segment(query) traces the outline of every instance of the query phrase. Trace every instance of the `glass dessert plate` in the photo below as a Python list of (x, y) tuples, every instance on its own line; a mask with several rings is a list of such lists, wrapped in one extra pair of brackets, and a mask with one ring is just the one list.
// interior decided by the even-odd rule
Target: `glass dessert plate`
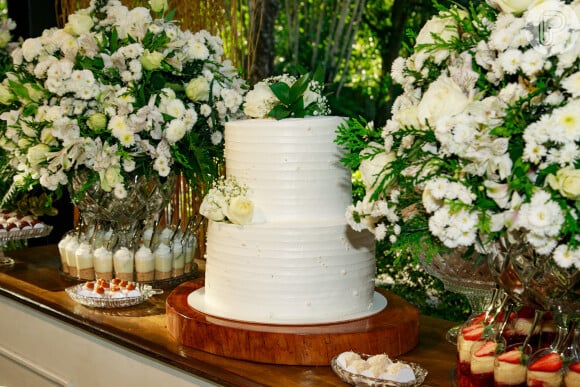
[(100, 296), (96, 295), (92, 296), (82, 294), (84, 284), (80, 284), (66, 288), (65, 291), (74, 301), (88, 307), (101, 308), (119, 308), (137, 305), (145, 301), (154, 295), (163, 293), (163, 290), (159, 289), (153, 289), (150, 285), (136, 284), (137, 295), (121, 297), (112, 297), (108, 295), (104, 295)]
[[(338, 362), (338, 357), (341, 355), (336, 355), (331, 362), (331, 369), (345, 382), (352, 385), (359, 386), (393, 387), (408, 387), (421, 386), (425, 380), (428, 373), (428, 371), (419, 365), (415, 363), (396, 360), (395, 362), (409, 365), (415, 374), (415, 381), (409, 382), (399, 382), (387, 379), (377, 378), (370, 377), (362, 374), (352, 372), (346, 369)], [(370, 357), (370, 355), (361, 354), (361, 359), (366, 359)]]

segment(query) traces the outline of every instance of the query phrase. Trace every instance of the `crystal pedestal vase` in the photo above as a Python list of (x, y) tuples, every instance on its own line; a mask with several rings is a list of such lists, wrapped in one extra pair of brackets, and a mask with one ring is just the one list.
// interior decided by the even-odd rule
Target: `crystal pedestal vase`
[[(147, 175), (134, 174), (125, 179), (124, 186), (126, 193), (123, 198), (119, 198), (114, 191), (106, 191), (102, 189), (99, 180), (92, 184), (87, 183), (88, 179), (88, 171), (80, 170), (74, 177), (69, 187), (74, 202), (79, 209), (82, 227), (77, 238), (79, 243), (88, 245), (88, 251), (85, 255), (86, 262), (95, 261), (93, 254), (100, 247), (106, 246), (107, 250), (113, 254), (114, 271), (115, 275), (121, 278), (131, 280), (136, 277), (134, 262), (134, 256), (142, 239), (145, 220), (160, 213), (168, 204), (175, 191), (176, 177), (173, 173), (166, 177), (161, 177), (154, 173)], [(105, 237), (100, 236), (102, 230), (108, 230)], [(109, 275), (111, 269), (101, 271)], [(114, 256), (114, 252), (119, 252), (118, 259)], [(76, 265), (80, 265), (78, 256)], [(77, 279), (88, 279), (81, 276)], [(97, 245), (94, 240), (100, 240)]]
[[(485, 261), (471, 260), (463, 258), (463, 252), (459, 250), (452, 251), (448, 254), (439, 254), (434, 256), (429, 260), (424, 256), (420, 257), (421, 264), (427, 273), (441, 280), (446, 290), (456, 293), (464, 295), (467, 299), (470, 305), (472, 315), (479, 314), (485, 311), (493, 300), (497, 288), (496, 283), (493, 278)], [(462, 325), (458, 325), (449, 329), (445, 337), (451, 344), (456, 345), (457, 335)]]

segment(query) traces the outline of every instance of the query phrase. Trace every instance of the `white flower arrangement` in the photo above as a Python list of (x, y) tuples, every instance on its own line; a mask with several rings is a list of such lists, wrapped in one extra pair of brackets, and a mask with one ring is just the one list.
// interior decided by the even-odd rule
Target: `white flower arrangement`
[[(221, 39), (203, 30), (195, 33), (181, 30), (178, 24), (169, 20), (153, 17), (149, 9), (142, 7), (129, 9), (116, 0), (92, 0), (89, 7), (70, 15), (64, 29), (46, 29), (40, 37), (25, 40), (13, 53), (14, 69), (0, 86), (1, 103), (11, 109), (0, 116), (7, 124), (7, 129), (0, 134), (0, 146), (11, 155), (11, 165), (16, 172), (15, 183), (26, 190), (38, 184), (50, 191), (58, 191), (70, 182), (77, 170), (89, 171), (87, 185), (100, 181), (102, 189), (123, 195), (123, 185), (131, 174), (143, 175), (154, 174), (164, 177), (171, 173), (182, 173), (190, 182), (209, 181), (217, 175), (223, 149), (222, 136), (224, 121), (240, 115), (245, 86), (231, 62), (223, 59), (224, 52)], [(150, 0), (153, 10), (170, 18), (166, 1)]]
[(417, 256), (420, 252), (460, 248), (481, 250), (488, 242), (503, 236), (516, 236), (533, 247), (538, 256), (551, 257), (561, 268), (580, 269), (580, 76), (580, 2), (508, 0), (474, 4), (469, 10), (458, 7), (444, 8), (428, 22), (418, 34), (412, 55), (396, 59), (392, 67), (392, 79), (402, 87), (403, 93), (394, 101), (392, 116), (380, 132), (355, 119), (341, 130), (338, 141), (351, 151), (344, 160), (351, 168), (359, 168), (367, 195), (347, 210), (348, 222), (356, 229), (368, 229), (395, 255), (402, 251)]
[(219, 222), (226, 221), (234, 224), (243, 225), (250, 224), (253, 218), (254, 208), (253, 202), (249, 199), (247, 186), (239, 183), (234, 177), (222, 178), (216, 180), (216, 181), (203, 200), (199, 210), (200, 214), (211, 220)]
[(251, 118), (270, 118), (281, 119), (290, 117), (301, 118), (308, 116), (317, 116), (328, 115), (330, 111), (327, 100), (323, 93), (323, 84), (314, 76), (306, 74), (299, 78), (286, 74), (267, 78), (255, 84), (253, 88), (247, 94), (245, 98), (244, 109), (244, 113)]

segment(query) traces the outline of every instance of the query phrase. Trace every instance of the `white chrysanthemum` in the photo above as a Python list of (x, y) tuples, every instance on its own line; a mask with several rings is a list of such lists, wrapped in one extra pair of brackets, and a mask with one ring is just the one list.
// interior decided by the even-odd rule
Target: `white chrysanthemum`
[(168, 158), (163, 157), (159, 157), (155, 159), (153, 166), (154, 170), (156, 170), (160, 176), (164, 177), (168, 176), (171, 171)]
[[(221, 93), (220, 93), (225, 105), (232, 113), (236, 113), (241, 105), (243, 101), (242, 95), (236, 91), (229, 89), (222, 89)], [(306, 100), (305, 105), (307, 106)]]
[(556, 263), (561, 267), (566, 269), (571, 267), (575, 265), (578, 254), (578, 252), (574, 252), (566, 245), (560, 245), (553, 251), (553, 258)]
[(576, 72), (571, 75), (563, 79), (561, 84), (565, 90), (569, 92), (572, 96), (576, 98), (580, 96), (580, 72)]
[(519, 70), (523, 55), (521, 51), (517, 49), (509, 49), (504, 52), (500, 53), (498, 57), (498, 60), (504, 72), (508, 74), (515, 74)]
[(387, 234), (387, 229), (385, 225), (386, 224), (381, 223), (377, 225), (374, 231), (375, 240), (380, 241), (384, 240)]
[(165, 136), (169, 144), (174, 144), (183, 138), (186, 132), (186, 127), (183, 121), (179, 119), (173, 119), (167, 126), (165, 132)]
[(210, 53), (208, 47), (202, 42), (197, 40), (193, 40), (187, 43), (186, 49), (188, 54), (192, 59), (203, 60), (207, 59)]
[(200, 114), (205, 117), (209, 117), (211, 115), (212, 109), (208, 104), (202, 104), (199, 109), (200, 109)]
[(113, 191), (114, 196), (118, 199), (124, 199), (126, 198), (128, 193), (127, 192), (124, 185), (122, 184), (118, 184), (114, 186)]
[(538, 50), (533, 49), (529, 49), (522, 55), (520, 63), (520, 67), (524, 74), (530, 77), (535, 75), (544, 68), (545, 59)]
[(223, 133), (222, 135), (221, 131), (213, 131), (211, 135), (211, 141), (213, 145), (217, 145), (221, 144), (223, 139)]
[(405, 80), (405, 76), (404, 71), (406, 63), (406, 59), (402, 57), (397, 57), (393, 62), (391, 66), (391, 76), (394, 82), (398, 83), (399, 84), (403, 84)]
[(512, 32), (508, 29), (496, 28), (492, 33), (488, 42), (490, 48), (501, 52), (504, 51), (510, 47), (513, 37)]
[(129, 131), (129, 127), (125, 116), (116, 115), (118, 116), (112, 116), (108, 123), (108, 128), (115, 136), (115, 132)]
[(560, 142), (564, 141), (569, 142), (580, 141), (580, 103), (576, 102), (571, 102), (563, 108), (555, 110), (553, 113), (554, 126), (558, 133), (554, 135), (554, 140)]

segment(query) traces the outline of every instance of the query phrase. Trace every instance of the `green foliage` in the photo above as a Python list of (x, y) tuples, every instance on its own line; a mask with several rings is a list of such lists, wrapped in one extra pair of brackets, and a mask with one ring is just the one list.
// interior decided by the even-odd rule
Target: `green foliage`
[(318, 104), (312, 103), (305, 106), (304, 101), (305, 94), (312, 84), (318, 85), (322, 85), (321, 80), (321, 73), (318, 69), (314, 74), (308, 73), (304, 74), (291, 85), (288, 85), (286, 82), (280, 81), (275, 82), (269, 85), (270, 88), (279, 101), (269, 112), (268, 116), (278, 120), (290, 117), (299, 118), (316, 115), (319, 108)]

